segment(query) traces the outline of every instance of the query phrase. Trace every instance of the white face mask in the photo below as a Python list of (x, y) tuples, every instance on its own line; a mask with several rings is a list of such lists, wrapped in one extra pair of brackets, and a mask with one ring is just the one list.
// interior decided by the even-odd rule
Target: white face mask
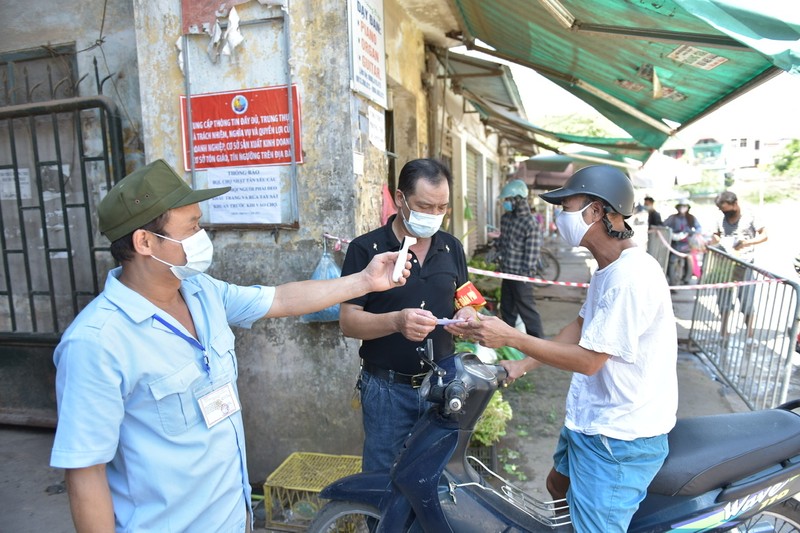
[(411, 210), (404, 196), (404, 201), (410, 213), (409, 217), (407, 220), (401, 211), (401, 215), (403, 215), (403, 221), (406, 228), (412, 235), (421, 238), (428, 238), (434, 235), (440, 228), (443, 221), (444, 215), (432, 215)]
[(205, 271), (211, 264), (213, 256), (213, 244), (204, 229), (202, 229), (191, 236), (182, 240), (178, 240), (155, 233), (153, 234), (167, 240), (181, 244), (187, 259), (186, 265), (173, 265), (153, 255), (151, 257), (164, 264), (169, 266), (171, 271), (178, 279), (183, 280), (196, 275)]
[(583, 212), (592, 204), (589, 204), (579, 211), (571, 212), (562, 211), (557, 217), (555, 222), (559, 233), (563, 240), (572, 247), (578, 247), (591, 226), (594, 222), (588, 225), (583, 218)]

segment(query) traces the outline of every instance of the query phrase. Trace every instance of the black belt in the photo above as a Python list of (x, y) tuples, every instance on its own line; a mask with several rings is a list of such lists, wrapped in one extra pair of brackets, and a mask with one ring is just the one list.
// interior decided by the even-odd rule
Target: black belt
[(419, 388), (428, 372), (416, 374), (406, 374), (382, 368), (374, 365), (366, 361), (362, 360), (362, 369), (373, 376), (377, 377), (377, 378), (402, 384), (410, 385), (414, 388)]

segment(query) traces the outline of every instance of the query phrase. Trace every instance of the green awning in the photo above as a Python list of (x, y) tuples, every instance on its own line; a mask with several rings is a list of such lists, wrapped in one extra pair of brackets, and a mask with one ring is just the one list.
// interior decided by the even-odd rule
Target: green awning
[[(797, 70), (799, 24), (794, 20), (800, 7), (795, 0), (783, 4), (790, 13), (781, 12), (780, 17), (761, 11), (761, 5), (770, 3), (751, 0), (662, 0), (655, 2), (616, 0), (492, 0), (453, 0), (462, 28), (462, 41), (470, 48), (530, 67), (588, 103), (627, 132), (643, 146), (657, 150), (669, 136), (753, 87), (780, 73), (780, 69)], [(768, 40), (776, 50), (771, 53), (763, 46)], [(757, 52), (755, 39), (763, 43)]]
[[(565, 133), (554, 132), (541, 128), (518, 116), (508, 112), (484, 101), (476, 95), (472, 95), (470, 99), (476, 107), (486, 118), (487, 123), (500, 129), (505, 125), (531, 132), (539, 136), (565, 143), (576, 144), (588, 147), (601, 149), (614, 154), (643, 162), (653, 153), (652, 148), (632, 138), (609, 138), (582, 136)], [(533, 143), (555, 152), (561, 151), (557, 148), (544, 144), (541, 139), (535, 139)]]
[(683, 9), (736, 40), (759, 52), (771, 60), (774, 65), (790, 73), (800, 74), (800, 4), (795, 0), (771, 0), (758, 2), (754, 0), (716, 0), (712, 2), (705, 0), (675, 0)]
[(599, 164), (610, 164), (616, 166), (629, 175), (633, 169), (629, 162), (622, 157), (609, 153), (580, 151), (560, 154), (539, 154), (519, 163), (514, 177), (522, 180), (535, 189), (548, 190), (562, 187), (574, 172), (587, 166)]

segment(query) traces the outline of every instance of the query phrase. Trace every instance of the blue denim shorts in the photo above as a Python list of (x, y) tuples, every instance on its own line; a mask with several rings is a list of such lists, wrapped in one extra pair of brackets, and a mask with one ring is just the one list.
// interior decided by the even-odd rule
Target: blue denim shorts
[(598, 435), (587, 435), (572, 431), (564, 427), (561, 432), (554, 456), (554, 469), (571, 480), (567, 496), (572, 523), (576, 532), (626, 532), (629, 524), (640, 503), (646, 495), (647, 488), (665, 460), (668, 450), (667, 435), (636, 439), (632, 441), (625, 441)]

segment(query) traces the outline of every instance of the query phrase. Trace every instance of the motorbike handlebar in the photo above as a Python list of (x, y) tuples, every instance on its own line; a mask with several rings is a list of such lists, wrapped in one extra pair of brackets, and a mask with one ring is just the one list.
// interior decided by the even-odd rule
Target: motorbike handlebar
[(506, 369), (501, 365), (493, 365), (493, 368), (496, 375), (499, 387), (502, 387), (508, 378), (508, 373)]
[(452, 412), (457, 412), (461, 410), (467, 397), (467, 391), (465, 386), (459, 381), (452, 381), (447, 387), (445, 391), (445, 403), (448, 409)]

